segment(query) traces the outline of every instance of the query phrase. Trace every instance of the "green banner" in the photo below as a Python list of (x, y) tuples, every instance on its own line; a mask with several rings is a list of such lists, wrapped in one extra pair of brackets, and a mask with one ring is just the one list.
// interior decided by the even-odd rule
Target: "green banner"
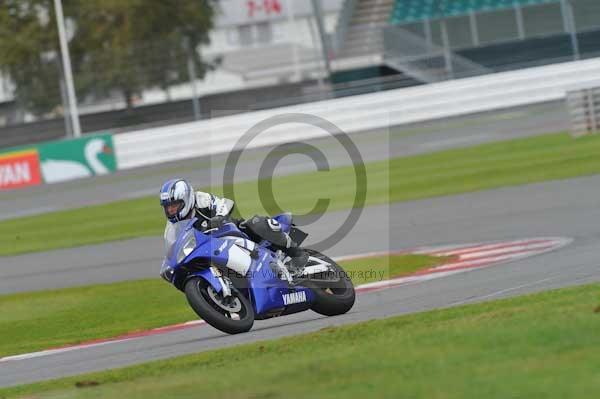
[(116, 162), (112, 134), (99, 134), (86, 136), (78, 139), (49, 142), (34, 146), (38, 149), (43, 179), (45, 183), (55, 183), (80, 178), (109, 174), (116, 170)]

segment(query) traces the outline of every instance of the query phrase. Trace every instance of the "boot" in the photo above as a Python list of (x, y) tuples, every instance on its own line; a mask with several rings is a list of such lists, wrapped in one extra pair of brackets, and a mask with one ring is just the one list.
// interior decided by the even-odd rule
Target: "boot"
[(290, 257), (290, 261), (287, 263), (287, 267), (290, 272), (293, 276), (298, 276), (302, 274), (307, 263), (309, 258), (309, 254), (303, 249), (299, 247), (291, 247), (283, 250), (286, 255)]

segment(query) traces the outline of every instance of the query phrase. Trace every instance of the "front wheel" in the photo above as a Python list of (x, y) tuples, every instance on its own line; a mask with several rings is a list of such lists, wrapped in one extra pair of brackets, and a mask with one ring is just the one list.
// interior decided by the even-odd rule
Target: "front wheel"
[(215, 289), (205, 280), (201, 278), (192, 278), (185, 284), (185, 294), (189, 304), (196, 313), (200, 317), (213, 327), (229, 334), (236, 334), (246, 332), (252, 328), (254, 320), (254, 312), (252, 306), (246, 297), (233, 287), (231, 296), (223, 298), (222, 293), (217, 293)]
[(320, 273), (309, 277), (301, 283), (311, 289), (317, 298), (311, 307), (312, 310), (320, 314), (328, 316), (340, 315), (346, 313), (353, 307), (355, 300), (355, 292), (353, 284), (347, 273), (334, 261), (328, 257), (314, 250), (306, 249), (310, 256), (308, 264), (315, 263), (326, 263), (329, 270), (324, 273)]

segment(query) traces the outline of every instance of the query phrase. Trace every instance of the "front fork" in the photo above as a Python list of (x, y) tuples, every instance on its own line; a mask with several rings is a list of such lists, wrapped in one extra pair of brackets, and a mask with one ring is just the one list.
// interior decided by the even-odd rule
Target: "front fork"
[(231, 296), (231, 290), (230, 281), (224, 277), (223, 277), (221, 272), (217, 267), (213, 266), (209, 268), (212, 274), (219, 283), (221, 287), (222, 295), (223, 297), (227, 297)]
[(196, 276), (202, 278), (208, 282), (213, 288), (217, 293), (222, 293), (223, 297), (228, 297), (232, 295), (231, 287), (230, 283), (228, 279), (222, 275), (221, 271), (215, 266), (210, 267), (193, 273), (189, 276)]

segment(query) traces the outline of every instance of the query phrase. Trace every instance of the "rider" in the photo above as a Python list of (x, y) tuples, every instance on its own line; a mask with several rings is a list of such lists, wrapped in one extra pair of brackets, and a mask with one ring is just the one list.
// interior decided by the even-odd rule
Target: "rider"
[(291, 258), (288, 266), (291, 272), (295, 274), (301, 271), (308, 260), (308, 254), (294, 242), (288, 234), (282, 231), (279, 223), (275, 220), (268, 217), (255, 216), (248, 220), (236, 219), (231, 216), (235, 205), (232, 200), (218, 197), (212, 194), (200, 191), (195, 192), (190, 184), (185, 179), (171, 179), (164, 183), (160, 191), (160, 203), (164, 210), (169, 223), (175, 223), (179, 221), (197, 217), (198, 219), (194, 226), (197, 230), (204, 231), (216, 228), (227, 222), (233, 222), (253, 240), (257, 242), (265, 239), (272, 243), (271, 247), (281, 251)]

